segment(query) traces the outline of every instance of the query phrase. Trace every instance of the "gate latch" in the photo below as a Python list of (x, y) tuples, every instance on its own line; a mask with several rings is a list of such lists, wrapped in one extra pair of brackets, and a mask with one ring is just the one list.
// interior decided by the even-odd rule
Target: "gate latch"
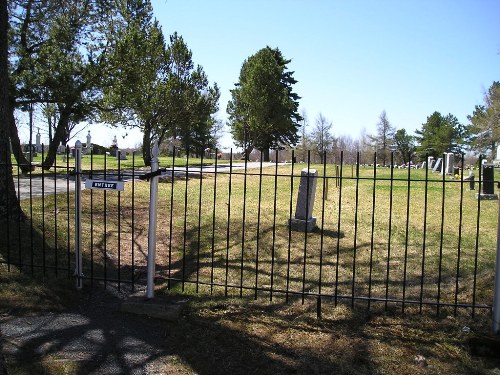
[(156, 171), (152, 172), (149, 172), (139, 176), (139, 179), (148, 181), (153, 177), (161, 175), (164, 172), (166, 172), (166, 168), (161, 168)]

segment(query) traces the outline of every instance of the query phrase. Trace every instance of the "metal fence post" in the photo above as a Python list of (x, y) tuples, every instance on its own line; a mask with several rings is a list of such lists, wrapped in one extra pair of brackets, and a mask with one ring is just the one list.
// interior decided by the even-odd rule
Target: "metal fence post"
[(493, 319), (492, 330), (494, 335), (500, 334), (500, 199), (499, 202), (498, 222), (497, 231), (497, 241), (496, 264), (495, 283), (494, 290), (493, 313)]
[(82, 289), (83, 285), (83, 268), (82, 263), (81, 236), (82, 232), (81, 227), (81, 216), (82, 212), (81, 201), (81, 170), (82, 144), (78, 139), (75, 144), (75, 259), (75, 265), (76, 287), (78, 289)]
[[(155, 269), (156, 247), (157, 212), (158, 184), (158, 176), (153, 175), (150, 180), (150, 195), (149, 218), (148, 243), (147, 268), (147, 279), (146, 298), (150, 299), (154, 297), (154, 281)], [(159, 167), (159, 158), (158, 160), (159, 150), (157, 142), (155, 141), (151, 154), (151, 173), (158, 171)]]

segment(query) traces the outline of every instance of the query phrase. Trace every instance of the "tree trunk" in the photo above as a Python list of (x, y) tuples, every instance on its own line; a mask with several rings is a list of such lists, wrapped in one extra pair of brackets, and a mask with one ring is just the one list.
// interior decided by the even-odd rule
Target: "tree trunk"
[(150, 166), (151, 164), (151, 144), (150, 133), (149, 129), (145, 128), (144, 130), (142, 150), (143, 158), (145, 166)]
[(7, 133), (10, 137), (12, 148), (13, 153), (22, 173), (27, 173), (35, 169), (31, 164), (26, 158), (23, 152), (14, 118), (13, 107), (12, 105), (9, 105), (8, 109), (8, 113), (9, 121), (5, 124), (8, 125)]
[(265, 147), (267, 148), (265, 148), (261, 151), (263, 154), (263, 161), (265, 162), (269, 162), (270, 160), (270, 152), (269, 148)]
[(71, 105), (67, 105), (63, 107), (60, 115), (58, 123), (53, 136), (52, 142), (49, 143), (49, 147), (44, 161), (42, 165), (43, 169), (47, 170), (51, 168), (54, 163), (56, 157), (57, 149), (59, 145), (62, 141), (66, 141), (67, 136), (66, 131), (68, 126), (71, 113)]
[(246, 161), (249, 161), (250, 155), (254, 148), (253, 146), (249, 146), (245, 148), (244, 153), (244, 157)]
[(24, 218), (16, 193), (13, 179), (9, 140), (11, 122), (10, 109), (11, 109), (8, 89), (9, 85), (8, 64), (8, 21), (7, 0), (0, 0), (0, 222), (4, 222), (13, 219)]

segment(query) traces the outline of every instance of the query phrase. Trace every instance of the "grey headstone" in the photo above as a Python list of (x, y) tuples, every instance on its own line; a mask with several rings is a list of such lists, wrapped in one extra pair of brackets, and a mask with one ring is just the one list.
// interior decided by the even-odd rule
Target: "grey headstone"
[(312, 231), (316, 225), (316, 218), (312, 216), (314, 204), (318, 172), (314, 169), (309, 170), (306, 168), (301, 171), (301, 176), (296, 206), (295, 217), (289, 220), (289, 224), (292, 230), (304, 232), (307, 231)]
[(454, 154), (452, 153), (446, 153), (443, 155), (446, 155), (444, 167), (444, 173), (447, 175), (453, 175), (454, 169)]
[(126, 152), (123, 150), (118, 150), (120, 149), (116, 150), (116, 158), (120, 160), (127, 160)]

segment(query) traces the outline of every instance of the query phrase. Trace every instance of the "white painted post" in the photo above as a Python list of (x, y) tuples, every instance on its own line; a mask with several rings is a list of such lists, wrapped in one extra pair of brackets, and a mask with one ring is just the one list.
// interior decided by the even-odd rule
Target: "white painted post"
[(82, 243), (81, 237), (82, 233), (81, 226), (81, 215), (82, 211), (81, 202), (81, 170), (82, 144), (78, 139), (75, 144), (75, 172), (76, 176), (75, 181), (75, 259), (75, 265), (76, 287), (79, 291), (83, 286), (83, 273), (81, 242)]
[(495, 281), (494, 292), (493, 311), (493, 315), (492, 320), (493, 320), (492, 329), (494, 335), (500, 334), (500, 199), (499, 202), (498, 224), (497, 229), (497, 242), (496, 265)]
[[(156, 247), (157, 212), (158, 182), (159, 176), (152, 176), (150, 180), (150, 195), (149, 218), (148, 243), (147, 268), (147, 279), (146, 298), (150, 299), (154, 297), (154, 283), (155, 269)], [(155, 141), (151, 154), (151, 173), (158, 171), (159, 167), (159, 158), (158, 160), (159, 150), (157, 142)]]

